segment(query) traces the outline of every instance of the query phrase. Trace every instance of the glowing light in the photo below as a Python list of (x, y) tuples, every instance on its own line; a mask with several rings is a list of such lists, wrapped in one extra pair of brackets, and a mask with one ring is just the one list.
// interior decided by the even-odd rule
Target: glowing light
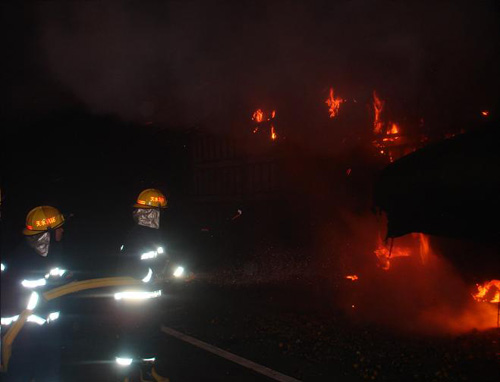
[(145, 205), (146, 203), (146, 202), (142, 200), (138, 200), (138, 202), (137, 200), (138, 204)]
[(160, 196), (151, 196), (150, 198), (150, 202), (160, 203), (164, 203), (165, 202), (165, 198)]
[(344, 278), (354, 281), (355, 281), (359, 279), (357, 275), (348, 275)]
[(57, 320), (59, 318), (60, 314), (60, 312), (52, 312), (48, 315), (47, 320), (47, 322), (51, 322)]
[(489, 115), (489, 111), (487, 110), (483, 110), (482, 112), (481, 110), (481, 115), (484, 117), (488, 117)]
[(56, 217), (51, 217), (49, 218), (44, 219), (40, 220), (36, 220), (35, 223), (35, 225), (38, 227), (43, 227), (51, 224), (56, 222)]
[(144, 283), (148, 283), (151, 279), (153, 274), (153, 272), (151, 268), (149, 268), (148, 273), (142, 280)]
[(124, 247), (124, 245), (121, 245), (120, 250), (121, 251), (123, 251)]
[(51, 269), (48, 274), (45, 275), (46, 280), (47, 279), (52, 276), (55, 277), (59, 277), (63, 276), (66, 272), (66, 270), (56, 267), (56, 268)]
[(6, 267), (2, 262), (1, 264), (1, 270), (2, 272), (5, 271)]
[(34, 310), (38, 303), (39, 297), (38, 293), (34, 292), (32, 292), (29, 299), (27, 306), (27, 310)]
[(117, 364), (120, 366), (130, 366), (132, 363), (133, 359), (131, 358), (124, 358), (116, 357), (115, 359)]
[(30, 315), (27, 319), (28, 322), (32, 322), (37, 324), (40, 325), (44, 325), (46, 322), (46, 320), (36, 315)]
[(175, 270), (173, 274), (175, 276), (173, 277), (179, 278), (183, 276), (184, 274), (184, 268), (182, 266), (178, 266)]
[(147, 260), (152, 259), (157, 257), (157, 252), (155, 251), (148, 251), (150, 252), (143, 253), (141, 256), (141, 260)]
[(1, 325), (9, 326), (12, 322), (18, 321), (17, 320), (19, 317), (19, 315), (15, 315), (17, 316), (7, 317), (2, 317), (1, 320)]
[(155, 357), (151, 358), (145, 358), (141, 360), (144, 362), (155, 362)]
[(163, 254), (164, 252), (164, 248), (162, 247), (158, 247), (157, 249), (157, 253), (159, 254)]
[(148, 292), (142, 291), (127, 291), (116, 293), (114, 295), (115, 300), (143, 300), (155, 298), (161, 296), (161, 290), (157, 290), (159, 291)]
[(39, 279), (35, 280), (23, 280), (21, 283), (23, 287), (31, 289), (46, 285), (46, 280), (44, 279)]

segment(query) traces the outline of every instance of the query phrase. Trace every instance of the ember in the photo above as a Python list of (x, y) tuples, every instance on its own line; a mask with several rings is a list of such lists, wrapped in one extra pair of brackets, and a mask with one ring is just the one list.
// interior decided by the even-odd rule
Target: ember
[(488, 117), (489, 115), (489, 111), (487, 110), (483, 110), (482, 112), (481, 110), (481, 115), (484, 117)]
[(355, 281), (359, 279), (357, 275), (348, 275), (344, 278), (354, 281)]

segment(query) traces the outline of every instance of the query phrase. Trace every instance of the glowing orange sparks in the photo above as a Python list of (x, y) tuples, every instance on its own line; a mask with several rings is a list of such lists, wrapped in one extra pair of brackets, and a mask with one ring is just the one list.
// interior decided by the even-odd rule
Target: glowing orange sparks
[(484, 118), (485, 117), (489, 116), (489, 111), (487, 110), (483, 110), (482, 112), (481, 110), (481, 114)]
[(344, 278), (354, 281), (355, 281), (359, 279), (357, 275), (348, 275)]
[(477, 301), (482, 302), (500, 303), (500, 280), (492, 280), (481, 284), (477, 284), (477, 292), (471, 296)]
[(344, 101), (343, 99), (338, 97), (336, 98), (334, 95), (334, 89), (330, 88), (329, 94), (329, 98), (327, 98), (325, 102), (329, 107), (330, 118), (333, 118), (337, 116), (339, 112), (340, 106)]
[(381, 115), (385, 102), (380, 99), (377, 94), (376, 91), (373, 91), (373, 96), (374, 118), (374, 133), (379, 135), (382, 131), (383, 123), (381, 120)]

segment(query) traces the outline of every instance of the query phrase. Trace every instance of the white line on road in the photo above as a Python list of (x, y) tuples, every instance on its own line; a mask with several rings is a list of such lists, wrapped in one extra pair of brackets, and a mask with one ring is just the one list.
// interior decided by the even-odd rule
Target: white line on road
[(280, 382), (302, 382), (299, 380), (288, 376), (244, 358), (236, 355), (212, 345), (204, 342), (165, 326), (162, 326), (161, 329), (163, 332), (176, 338), (191, 344), (226, 359), (252, 370), (256, 372)]

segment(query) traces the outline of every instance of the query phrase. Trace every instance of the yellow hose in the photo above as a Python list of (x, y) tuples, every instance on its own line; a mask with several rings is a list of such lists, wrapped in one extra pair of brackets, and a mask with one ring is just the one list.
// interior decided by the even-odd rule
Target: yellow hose
[[(66, 295), (84, 290), (118, 286), (142, 285), (143, 283), (139, 280), (129, 277), (112, 277), (108, 278), (103, 278), (86, 280), (73, 282), (53, 289), (42, 294), (46, 301), (49, 301)], [(6, 372), (8, 368), (8, 364), (12, 353), (12, 345), (14, 340), (33, 311), (29, 310), (24, 310), (16, 321), (12, 325), (7, 332), (2, 340), (2, 372)]]

